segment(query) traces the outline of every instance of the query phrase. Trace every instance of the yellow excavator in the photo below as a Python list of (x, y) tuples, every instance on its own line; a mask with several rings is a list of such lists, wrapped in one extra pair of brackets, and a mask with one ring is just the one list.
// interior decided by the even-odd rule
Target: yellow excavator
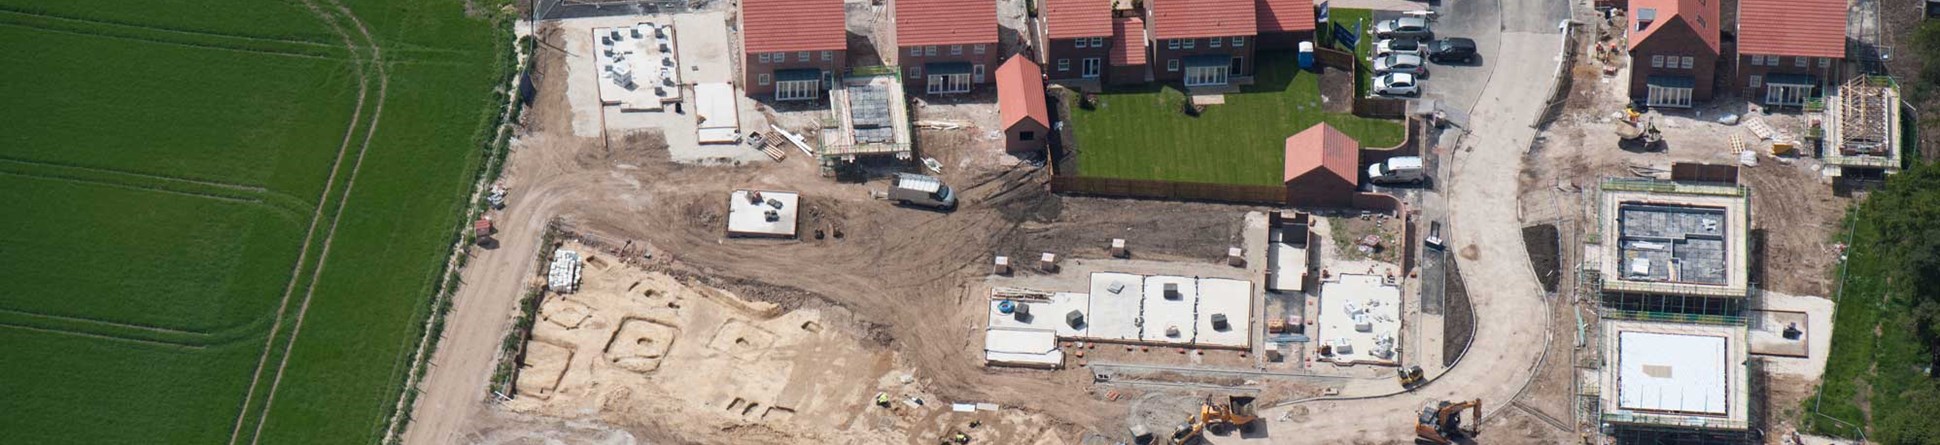
[(1478, 424), (1481, 417), (1481, 401), (1477, 399), (1469, 401), (1451, 403), (1443, 400), (1437, 404), (1424, 407), (1416, 425), (1417, 443), (1430, 443), (1438, 445), (1450, 445), (1463, 438), (1474, 437), (1480, 433), (1476, 427), (1462, 428), (1461, 413), (1465, 410), (1472, 410), (1471, 418)]
[(1230, 428), (1235, 427), (1244, 428), (1259, 418), (1252, 404), (1255, 398), (1250, 396), (1227, 396), (1225, 402), (1219, 402), (1210, 396), (1202, 404), (1199, 414), (1189, 417), (1172, 435), (1166, 445), (1185, 445), (1195, 443), (1201, 439), (1205, 431), (1210, 428)]

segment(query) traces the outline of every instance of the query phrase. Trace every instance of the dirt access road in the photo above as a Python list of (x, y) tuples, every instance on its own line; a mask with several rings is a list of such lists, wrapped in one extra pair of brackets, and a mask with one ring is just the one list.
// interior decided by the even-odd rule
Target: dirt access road
[[(1562, 42), (1556, 26), (1569, 12), (1560, 2), (1529, 0), (1456, 2), (1451, 7), (1495, 8), (1501, 31), (1498, 50), (1484, 59), (1495, 67), (1469, 114), (1472, 127), (1459, 145), (1443, 159), (1453, 161), (1452, 174), (1441, 181), (1449, 197), (1448, 238), (1469, 288), (1487, 291), (1470, 293), (1475, 313), (1482, 318), (1475, 326), (1475, 337), (1469, 351), (1453, 367), (1415, 391), (1367, 397), (1316, 400), (1268, 409), (1261, 414), (1278, 431), (1300, 431), (1297, 435), (1262, 438), (1212, 437), (1214, 443), (1403, 443), (1413, 438), (1414, 413), (1433, 401), (1482, 399), (1491, 418), (1519, 398), (1542, 360), (1550, 309), (1526, 256), (1517, 214), (1518, 178), (1526, 151), (1537, 132), (1533, 127), (1559, 64), (1555, 56)], [(1493, 24), (1473, 23), (1467, 26), (1480, 32), (1497, 27)], [(1489, 21), (1488, 14), (1461, 14)]]

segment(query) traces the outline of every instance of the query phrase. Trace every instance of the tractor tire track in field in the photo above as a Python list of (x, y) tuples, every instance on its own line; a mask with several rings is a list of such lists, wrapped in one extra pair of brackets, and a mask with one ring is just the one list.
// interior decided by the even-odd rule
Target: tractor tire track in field
[[(377, 80), (377, 89), (370, 119), (349, 174), (338, 210), (334, 213), (321, 246), (321, 250), (308, 287), (305, 291), (297, 310), (289, 338), (283, 348), (284, 353), (276, 368), (268, 390), (264, 397), (263, 407), (250, 443), (259, 444), (263, 429), (267, 425), (276, 395), (298, 338), (317, 284), (325, 268), (336, 229), (347, 206), (363, 161), (380, 122), (388, 90), (388, 75), (381, 47), (370, 32), (366, 24), (349, 9), (336, 0), (325, 0), (356, 28), (370, 51), (369, 65)], [(303, 4), (314, 11), (318, 9), (314, 0), (302, 0)], [(252, 387), (256, 386), (261, 377), (260, 372), (252, 383)], [(237, 437), (232, 434), (232, 445)]]
[(301, 215), (312, 210), (314, 205), (299, 198), (261, 187), (201, 181), (98, 168), (34, 161), (17, 160), (0, 157), (0, 175), (10, 175), (22, 177), (180, 195), (255, 205), (279, 212), (295, 221), (301, 221)]
[(333, 55), (318, 54), (257, 48), (239, 47), (152, 38), (147, 38), (126, 34), (116, 34), (84, 31), (55, 27), (37, 26), (23, 23), (0, 21), (0, 26), (16, 27), (44, 32), (81, 36), (136, 41), (141, 42), (212, 50), (240, 52), (244, 53), (323, 60), (344, 60)]
[[(274, 321), (266, 336), (264, 345), (233, 427), (229, 444), (236, 444), (248, 419), (270, 357), (275, 350), (275, 343), (289, 308), (290, 299), (294, 294), (325, 209), (329, 208), (329, 198), (336, 185), (342, 164), (360, 126), (365, 127), (366, 134), (374, 132), (378, 114), (374, 109), (368, 125), (362, 125), (365, 105), (370, 93), (371, 70), (365, 68), (379, 63), (366, 64), (364, 59), (357, 56), (359, 46), (342, 27), (336, 18), (318, 8), (312, 0), (302, 0), (302, 4), (338, 37), (351, 56), (352, 64), (357, 74), (358, 90), (350, 125), (346, 130), (303, 241), (298, 261), (291, 271), (291, 278), (280, 300)], [(270, 397), (266, 395), (258, 419), (256, 433), (252, 437), (253, 444), (267, 418)], [(340, 214), (349, 195), (349, 178), (346, 178), (346, 187), (332, 216), (333, 223)], [(287, 363), (288, 347), (286, 342), (283, 354), (285, 358), (277, 367), (278, 379)], [(323, 236), (322, 245), (327, 247), (334, 236), (334, 233)], [(380, 91), (374, 108), (381, 108), (383, 92)], [(317, 274), (313, 274), (308, 288), (314, 289)], [(321, 270), (321, 254), (312, 267)], [(359, 160), (366, 145), (359, 147)], [(294, 331), (290, 336), (293, 344), (295, 336)], [(350, 176), (356, 175), (354, 166)]]

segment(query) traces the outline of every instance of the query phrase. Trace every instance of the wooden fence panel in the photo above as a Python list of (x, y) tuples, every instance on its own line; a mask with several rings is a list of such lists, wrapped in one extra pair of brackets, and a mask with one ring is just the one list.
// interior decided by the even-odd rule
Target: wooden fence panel
[(1059, 176), (1051, 178), (1050, 185), (1053, 193), (1132, 198), (1203, 201), (1283, 205), (1286, 201), (1287, 188), (1278, 186), (1256, 186), (1127, 179)]

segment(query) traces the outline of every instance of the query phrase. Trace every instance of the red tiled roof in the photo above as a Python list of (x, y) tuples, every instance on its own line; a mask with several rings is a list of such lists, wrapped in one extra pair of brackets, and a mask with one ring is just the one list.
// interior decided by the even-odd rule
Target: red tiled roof
[(1112, 24), (1113, 32), (1112, 37), (1113, 41), (1109, 56), (1111, 65), (1120, 66), (1141, 65), (1147, 63), (1146, 41), (1143, 34), (1144, 22), (1141, 18), (1116, 18)]
[(916, 46), (991, 43), (998, 43), (998, 30), (996, 0), (899, 0), (895, 2), (896, 38), (898, 47)]
[(1738, 52), (1742, 54), (1803, 56), (1841, 58), (1845, 57), (1845, 39), (1847, 27), (1846, 0), (1740, 0), (1738, 23)]
[(1046, 28), (1046, 39), (1062, 39), (1082, 37), (1098, 37), (1110, 35), (1112, 31), (1112, 13), (1111, 0), (1044, 0), (1043, 20)]
[(1323, 171), (1352, 184), (1358, 183), (1359, 143), (1351, 137), (1322, 122), (1288, 138), (1285, 143), (1285, 167), (1283, 181), (1290, 181), (1316, 171)]
[[(1628, 49), (1634, 49), (1652, 35), (1675, 22), (1680, 22), (1687, 28), (1696, 33), (1713, 52), (1718, 52), (1720, 48), (1720, 0), (1630, 0)], [(1645, 29), (1641, 31), (1636, 30), (1639, 12), (1646, 8), (1655, 9), (1654, 21)]]
[(743, 52), (750, 53), (800, 51), (846, 50), (847, 38), (843, 0), (744, 0), (741, 7), (741, 21), (743, 37)]
[(1049, 124), (1042, 70), (1037, 64), (1024, 57), (1013, 55), (995, 71), (1001, 123), (1006, 130), (1023, 119), (1031, 119), (1048, 128)]
[(1257, 35), (1258, 29), (1253, 0), (1149, 0), (1148, 5), (1154, 27), (1154, 39), (1196, 38)]
[(1315, 5), (1312, 0), (1256, 0), (1256, 14), (1260, 32), (1284, 32), (1313, 31), (1317, 28)]

